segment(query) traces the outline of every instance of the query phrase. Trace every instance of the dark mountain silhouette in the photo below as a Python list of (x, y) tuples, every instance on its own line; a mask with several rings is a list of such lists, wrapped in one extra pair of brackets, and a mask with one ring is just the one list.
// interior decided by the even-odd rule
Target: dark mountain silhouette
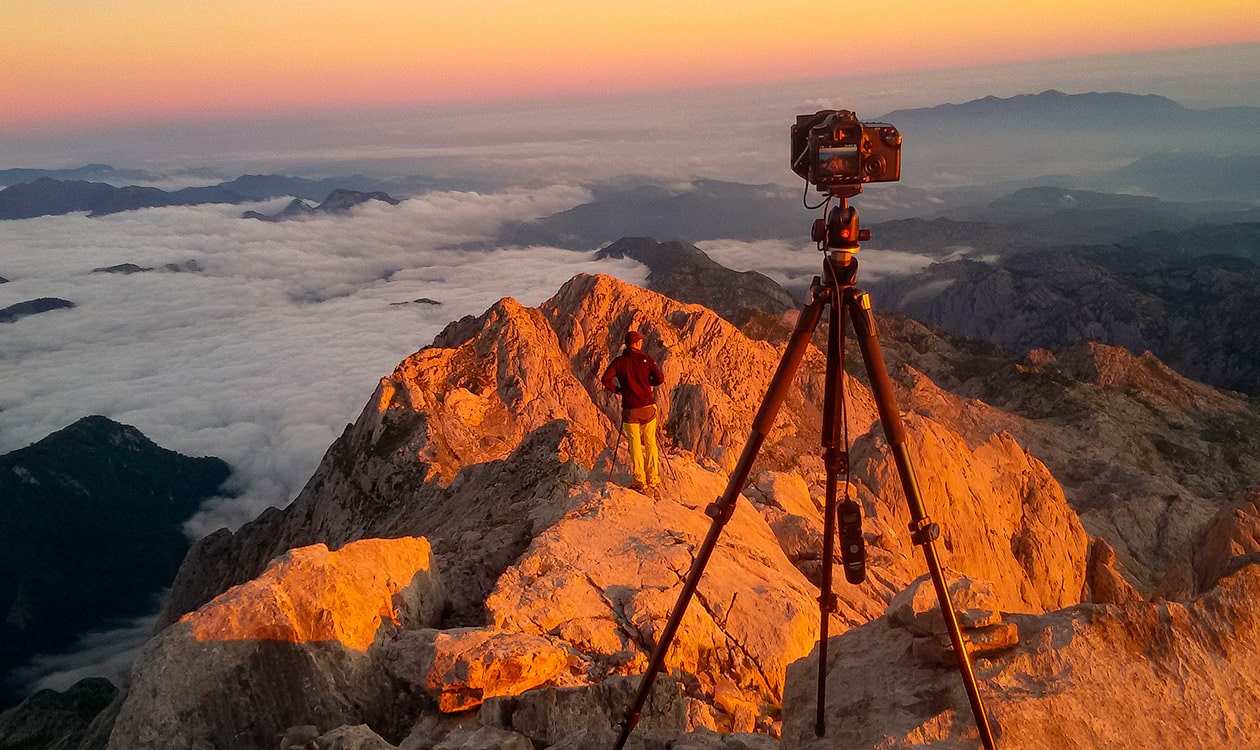
[(79, 634), (118, 618), (138, 617), (151, 611), (155, 594), (170, 584), (190, 544), (180, 528), (206, 499), (216, 494), (229, 473), (228, 465), (218, 458), (190, 458), (156, 445), (136, 429), (99, 416), (86, 417), (28, 447), (0, 456), (0, 607), (0, 674), (36, 654), (64, 648)]
[(13, 304), (0, 310), (0, 323), (10, 323), (28, 316), (59, 309), (67, 309), (75, 307), (75, 303), (59, 298), (40, 298)]
[(804, 235), (807, 228), (800, 208), (800, 191), (773, 185), (750, 185), (701, 179), (683, 190), (655, 185), (597, 190), (593, 201), (547, 217), (504, 229), (499, 238), (500, 244), (521, 245), (538, 245), (587, 250), (627, 236), (652, 236), (661, 240), (691, 242), (719, 238), (762, 239)]
[[(1144, 95), (1120, 92), (1095, 92), (1070, 94), (1055, 90), (1049, 90), (1036, 94), (1025, 94), (1004, 98), (989, 96), (959, 104), (944, 104), (926, 108), (895, 110), (876, 119), (894, 122), (902, 130), (963, 125), (991, 130), (998, 129), (1033, 130), (1095, 129), (1162, 130), (1195, 127), (1243, 127), (1260, 123), (1260, 108), (1240, 107), (1236, 108), (1192, 109), (1160, 95)], [(1195, 139), (1200, 131), (1185, 131), (1185, 139)]]
[(365, 192), (339, 189), (333, 191), (328, 198), (317, 206), (312, 207), (300, 199), (294, 199), (278, 214), (268, 215), (255, 211), (246, 211), (241, 217), (273, 222), (309, 218), (322, 214), (343, 214), (357, 206), (370, 201), (379, 201), (398, 206), (400, 201), (383, 192)]
[(42, 177), (68, 181), (86, 181), (116, 183), (153, 181), (154, 177), (144, 171), (120, 169), (104, 164), (89, 164), (78, 167), (63, 169), (42, 169), (24, 168), (0, 169), (0, 186), (14, 185), (34, 181)]
[(109, 184), (80, 181), (64, 181), (46, 177), (40, 177), (32, 182), (16, 185), (0, 190), (0, 219), (20, 219), (46, 215), (58, 215), (81, 211), (91, 211), (110, 200), (119, 189)]
[(351, 192), (376, 189), (382, 181), (358, 176), (320, 180), (272, 175), (247, 175), (213, 186), (188, 188), (169, 192), (157, 188), (137, 186), (117, 187), (109, 184), (74, 180), (60, 180), (45, 176), (28, 183), (13, 185), (0, 191), (0, 219), (19, 219), (86, 211), (91, 216), (99, 216), (143, 208), (218, 203), (236, 204), (291, 195), (305, 200), (324, 201), (343, 190)]
[(1021, 187), (1056, 185), (1116, 193), (1145, 192), (1173, 201), (1252, 200), (1258, 190), (1253, 165), (1260, 148), (1260, 107), (1193, 109), (1161, 96), (1117, 92), (1069, 94), (1054, 90), (1005, 98), (988, 97), (962, 103), (893, 111), (875, 118), (895, 123), (905, 137), (904, 181), (941, 183), (942, 175), (953, 175), (939, 195), (951, 207), (988, 200)]
[(649, 238), (622, 238), (600, 252), (597, 257), (632, 258), (649, 267), (648, 288), (677, 300), (702, 304), (738, 326), (744, 325), (755, 312), (776, 315), (799, 306), (798, 302), (773, 280), (756, 271), (736, 272), (721, 265), (694, 246), (678, 242), (659, 243)]
[(143, 267), (133, 263), (124, 263), (106, 267), (93, 268), (93, 273), (105, 273), (126, 275), (149, 272), (157, 270), (170, 273), (197, 272), (203, 270), (200, 264), (194, 259), (180, 264), (172, 263), (164, 264), (160, 269), (152, 267)]
[[(1260, 199), (1260, 154), (1242, 154), (1226, 156), (1198, 151), (1185, 152), (1162, 152), (1145, 156), (1107, 176), (1111, 180), (1154, 195), (1176, 195), (1179, 199), (1193, 200), (1197, 197), (1223, 196), (1237, 200), (1254, 201)], [(1201, 147), (1211, 146), (1205, 143)]]
[(17, 707), (0, 715), (0, 748), (11, 750), (42, 748), (48, 750), (90, 749), (104, 746), (101, 740), (107, 740), (108, 736), (88, 738), (94, 719), (118, 696), (119, 689), (104, 678), (85, 678), (63, 692), (41, 690), (28, 697)]
[[(955, 210), (936, 218), (915, 218), (875, 223), (870, 248), (903, 250), (939, 257), (951, 256), (960, 246), (992, 254), (1008, 255), (1033, 249), (1118, 242), (1130, 244), (1179, 244), (1187, 249), (1197, 247), (1196, 255), (1222, 253), (1251, 257), (1247, 239), (1255, 234), (1246, 228), (1260, 220), (1260, 213), (1254, 208), (1239, 208), (1234, 204), (1173, 202), (1148, 196), (1106, 193), (1061, 187), (1042, 186), (1019, 189), (982, 205)], [(1194, 244), (1166, 239), (1181, 235), (1200, 238)]]

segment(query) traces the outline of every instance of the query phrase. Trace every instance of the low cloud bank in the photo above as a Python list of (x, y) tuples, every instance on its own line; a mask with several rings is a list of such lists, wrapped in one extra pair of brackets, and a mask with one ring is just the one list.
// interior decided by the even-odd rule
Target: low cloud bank
[[(715, 240), (698, 243), (697, 246), (718, 263), (737, 271), (756, 271), (762, 273), (802, 298), (806, 296), (813, 277), (821, 273), (823, 257), (813, 242), (806, 240), (802, 242), (775, 240), (749, 242), (730, 240)], [(903, 276), (918, 273), (937, 260), (924, 255), (886, 250), (860, 250), (858, 254), (859, 268), (859, 281), (875, 281), (891, 276)]]
[[(633, 261), (595, 260), (591, 254), (539, 247), (488, 251), (450, 249), (489, 239), (503, 222), (527, 220), (568, 208), (590, 198), (582, 189), (557, 188), (496, 194), (432, 193), (394, 206), (365, 204), (349, 216), (273, 224), (239, 219), (244, 209), (272, 210), (282, 204), (151, 209), (96, 219), (76, 215), (0, 223), (1, 264), (0, 306), (45, 295), (74, 300), (77, 308), (29, 317), (3, 327), (0, 355), (0, 453), (20, 448), (91, 413), (134, 425), (160, 445), (190, 455), (217, 455), (233, 466), (228, 496), (209, 502), (186, 528), (194, 539), (221, 527), (236, 528), (269, 506), (283, 507), (299, 492), (329, 445), (364, 406), (377, 382), (403, 358), (426, 345), (449, 321), (481, 312), (503, 296), (538, 305), (575, 273), (600, 271), (642, 284), (647, 271)], [(155, 268), (196, 260), (201, 272), (112, 274), (92, 271), (123, 263)], [(424, 297), (442, 304), (413, 303)]]

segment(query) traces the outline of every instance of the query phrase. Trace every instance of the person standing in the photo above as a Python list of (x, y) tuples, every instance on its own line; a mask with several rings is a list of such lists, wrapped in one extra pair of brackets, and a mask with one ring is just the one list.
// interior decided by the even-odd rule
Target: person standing
[(640, 491), (660, 486), (659, 457), (656, 439), (657, 412), (653, 387), (663, 383), (663, 374), (654, 359), (642, 351), (644, 338), (639, 332), (632, 330), (625, 335), (625, 351), (613, 360), (603, 374), (601, 382), (607, 390), (620, 395), (622, 404), (622, 427), (627, 439), (633, 476), (631, 488)]

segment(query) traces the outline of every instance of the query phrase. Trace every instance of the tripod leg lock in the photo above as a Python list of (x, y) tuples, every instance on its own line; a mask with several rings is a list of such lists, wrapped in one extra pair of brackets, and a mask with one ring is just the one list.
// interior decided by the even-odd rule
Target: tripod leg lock
[(735, 507), (735, 503), (723, 503), (723, 498), (719, 497), (705, 508), (705, 515), (715, 520), (721, 519), (723, 523), (729, 521), (733, 514)]
[(913, 522), (909, 525), (911, 540), (914, 545), (924, 545), (929, 544), (940, 536), (941, 531), (939, 525), (933, 522), (929, 518), (925, 517), (915, 522)]
[(821, 612), (825, 614), (835, 613), (838, 608), (838, 600), (837, 596), (834, 592), (828, 591), (822, 593), (818, 598)]

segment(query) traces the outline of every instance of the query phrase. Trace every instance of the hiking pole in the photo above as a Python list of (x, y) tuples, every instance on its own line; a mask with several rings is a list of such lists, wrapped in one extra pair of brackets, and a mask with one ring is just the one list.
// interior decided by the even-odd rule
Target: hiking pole
[(671, 479), (677, 481), (677, 476), (668, 458), (667, 451), (662, 450), (661, 434), (663, 433), (662, 420), (658, 415), (656, 427), (657, 436), (658, 456), (662, 458), (670, 475)]
[(616, 469), (621, 439), (622, 434), (624, 430), (624, 413), (619, 418), (617, 434), (617, 440), (614, 449), (614, 454), (612, 460), (612, 465), (609, 472), (608, 481), (613, 481), (613, 477)]

